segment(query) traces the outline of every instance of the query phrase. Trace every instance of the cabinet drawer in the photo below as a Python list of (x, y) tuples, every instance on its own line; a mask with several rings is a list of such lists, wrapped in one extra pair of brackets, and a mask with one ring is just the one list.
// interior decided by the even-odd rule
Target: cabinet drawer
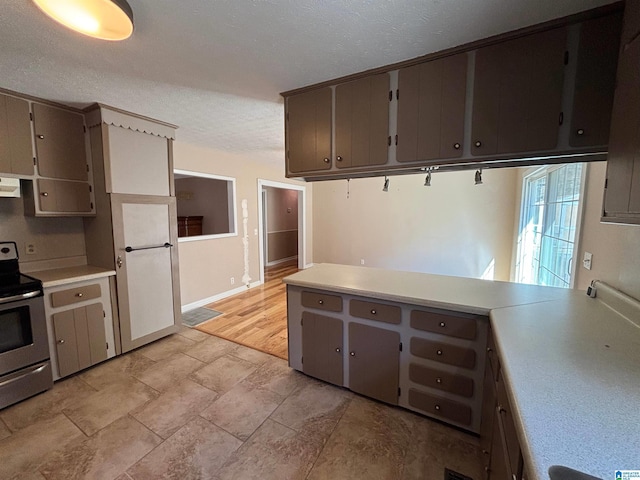
[(304, 307), (336, 312), (341, 312), (343, 308), (342, 298), (340, 296), (304, 291), (301, 294), (301, 302)]
[(469, 369), (473, 369), (476, 364), (476, 354), (473, 349), (456, 346), (441, 342), (437, 342), (415, 337), (411, 337), (410, 350), (411, 354), (419, 357)]
[(411, 310), (410, 322), (411, 328), (466, 339), (475, 340), (477, 332), (477, 319), (470, 317), (455, 316), (437, 312), (417, 310)]
[(401, 310), (399, 306), (390, 305), (358, 300), (350, 300), (350, 314), (356, 317), (374, 320), (392, 324), (401, 324)]
[(51, 303), (54, 308), (81, 302), (87, 300), (101, 297), (101, 289), (99, 284), (93, 284), (91, 285), (81, 286), (74, 288), (51, 293)]
[(470, 425), (472, 421), (472, 410), (469, 406), (447, 399), (425, 393), (414, 389), (409, 389), (409, 405), (430, 414), (445, 418), (458, 423), (466, 425)]
[(409, 370), (409, 376), (411, 381), (428, 387), (438, 389), (469, 398), (473, 396), (474, 388), (474, 380), (465, 376), (454, 374), (412, 363), (411, 362)]

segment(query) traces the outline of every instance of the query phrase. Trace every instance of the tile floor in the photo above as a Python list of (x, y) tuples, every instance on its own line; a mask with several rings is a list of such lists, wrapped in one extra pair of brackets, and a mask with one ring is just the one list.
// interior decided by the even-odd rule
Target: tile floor
[(185, 327), (181, 332), (56, 383), (53, 389), (0, 412), (0, 479), (67, 479), (128, 480), (168, 478), (177, 479), (278, 479), (443, 480), (445, 466), (478, 480), (483, 474), (478, 439), (399, 408), (389, 407), (292, 371), (283, 360)]

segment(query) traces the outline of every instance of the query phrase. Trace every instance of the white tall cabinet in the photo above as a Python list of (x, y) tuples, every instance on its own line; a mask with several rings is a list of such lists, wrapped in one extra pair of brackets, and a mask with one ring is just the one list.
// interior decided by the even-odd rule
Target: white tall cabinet
[(177, 239), (177, 216), (173, 176), (172, 147), (176, 127), (97, 104), (86, 112), (89, 129), (94, 167), (96, 206), (96, 217), (85, 219), (87, 257), (90, 264), (115, 270), (118, 302), (119, 351), (126, 352), (177, 331), (181, 316), (180, 309)]

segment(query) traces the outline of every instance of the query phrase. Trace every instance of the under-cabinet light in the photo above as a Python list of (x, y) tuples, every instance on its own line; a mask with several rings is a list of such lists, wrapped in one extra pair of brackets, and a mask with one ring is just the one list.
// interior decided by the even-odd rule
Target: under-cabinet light
[(476, 170), (475, 175), (475, 185), (479, 185), (483, 184), (482, 177), (482, 169), (478, 169), (480, 170)]
[(389, 179), (386, 175), (385, 177), (384, 184), (382, 191), (384, 192), (388, 192), (389, 188)]

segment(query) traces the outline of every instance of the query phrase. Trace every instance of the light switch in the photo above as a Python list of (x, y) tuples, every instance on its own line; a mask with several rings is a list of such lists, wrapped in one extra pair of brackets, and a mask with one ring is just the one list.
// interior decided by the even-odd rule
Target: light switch
[(583, 258), (583, 267), (588, 270), (591, 270), (592, 262), (592, 253), (588, 252), (585, 252)]

